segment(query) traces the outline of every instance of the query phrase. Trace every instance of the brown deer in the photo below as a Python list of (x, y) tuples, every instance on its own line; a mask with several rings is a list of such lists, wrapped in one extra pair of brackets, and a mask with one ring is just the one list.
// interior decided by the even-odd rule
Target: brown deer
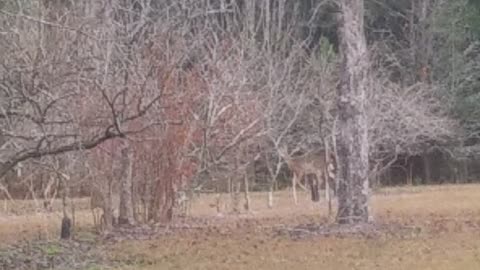
[(311, 151), (301, 156), (292, 157), (288, 152), (286, 146), (285, 146), (278, 149), (279, 154), (286, 162), (289, 168), (293, 172), (292, 185), (292, 191), (295, 204), (298, 204), (296, 189), (297, 182), (301, 181), (303, 177), (305, 177), (314, 174), (317, 179), (308, 181), (310, 185), (312, 194), (312, 201), (319, 201), (319, 196), (318, 192), (319, 188), (319, 183), (321, 182), (325, 183), (326, 198), (329, 203), (329, 208), (331, 202), (330, 197), (329, 186), (331, 186), (335, 189), (335, 159), (333, 154), (331, 153), (327, 156), (324, 150)]
[[(108, 194), (102, 193), (101, 189), (92, 189), (90, 196), (90, 207), (93, 216), (94, 226), (98, 231), (102, 231), (111, 228), (108, 226), (114, 226), (118, 225), (118, 221), (116, 211), (118, 215), (119, 196), (115, 194), (116, 195), (111, 195), (109, 200)], [(107, 223), (106, 221), (112, 221)]]
[(104, 217), (103, 213), (104, 209), (104, 197), (100, 190), (93, 189), (91, 190), (90, 203), (90, 210), (91, 208), (93, 218), (94, 226), (97, 230), (101, 230), (103, 226), (104, 221)]

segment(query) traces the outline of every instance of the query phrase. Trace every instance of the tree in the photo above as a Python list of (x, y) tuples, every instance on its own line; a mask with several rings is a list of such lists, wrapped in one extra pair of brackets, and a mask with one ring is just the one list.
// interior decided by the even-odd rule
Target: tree
[(340, 83), (337, 89), (338, 93), (337, 101), (338, 117), (336, 140), (338, 159), (338, 205), (337, 222), (341, 224), (354, 224), (368, 221), (368, 151), (369, 147), (368, 136), (368, 127), (365, 108), (367, 87), (369, 82), (368, 75), (369, 62), (368, 64), (367, 46), (364, 31), (364, 0), (359, 0), (339, 0), (341, 10), (339, 31), (340, 43), (340, 51), (342, 55)]
[[(116, 2), (105, 6), (104, 11), (94, 23), (91, 19), (96, 11), (89, 11), (80, 3), (73, 5), (51, 4), (47, 1), (38, 1), (43, 4), (39, 6), (34, 5), (2, 10), (0, 18), (2, 37), (0, 44), (0, 137), (0, 178), (21, 162), (50, 155), (56, 155), (72, 151), (91, 149), (110, 139), (136, 134), (163, 121), (145, 122), (135, 130), (127, 129), (126, 125), (148, 116), (152, 108), (157, 105), (162, 96), (162, 86), (155, 83), (162, 72), (155, 63), (144, 58), (143, 46), (133, 42), (154, 23), (143, 21), (122, 31), (125, 27), (114, 23), (109, 19), (125, 10), (133, 11), (134, 7), (124, 9)], [(126, 44), (126, 35), (133, 41)]]
[(121, 225), (132, 225), (135, 223), (134, 216), (132, 189), (133, 167), (134, 154), (133, 156), (132, 146), (130, 147), (129, 143), (125, 141), (122, 150), (121, 148), (122, 170), (120, 189), (120, 199), (119, 212), (118, 223)]
[[(105, 219), (111, 222), (109, 216), (118, 205), (111, 205), (112, 185), (120, 177), (123, 181), (121, 220), (132, 222), (131, 178), (136, 174), (127, 167), (139, 167), (138, 162), (130, 161), (122, 174), (116, 165), (113, 170), (106, 170), (102, 165), (116, 164), (119, 155), (113, 150), (110, 158), (105, 151), (94, 151), (109, 141), (115, 146), (118, 138), (136, 142), (131, 144), (134, 158), (140, 156), (136, 150), (140, 140), (146, 141), (146, 136), (179, 138), (178, 133), (170, 128), (172, 123), (179, 123), (182, 115), (171, 112), (184, 101), (177, 74), (182, 72), (186, 52), (193, 51), (196, 43), (189, 40), (198, 40), (201, 35), (191, 29), (197, 26), (192, 18), (186, 18), (185, 14), (192, 10), (183, 10), (180, 6), (157, 2), (150, 4), (146, 2), (116, 0), (94, 4), (64, 1), (37, 1), (29, 5), (10, 5), (0, 11), (0, 114), (0, 179), (19, 163), (46, 156), (86, 150), (90, 150), (89, 160), (97, 177), (92, 177), (100, 186), (106, 203), (104, 207)], [(164, 167), (166, 171), (176, 169), (176, 161)], [(170, 150), (153, 148), (148, 150), (166, 152)], [(178, 180), (174, 174), (164, 179)], [(130, 148), (123, 156), (129, 157)], [(168, 200), (159, 203), (171, 205)], [(171, 12), (162, 12), (169, 7)], [(180, 158), (180, 151), (173, 149), (177, 153)], [(175, 41), (178, 46), (172, 46)]]
[(432, 67), (433, 76), (437, 83), (443, 86), (443, 95), (452, 97), (452, 108), (453, 114), (461, 123), (466, 132), (467, 146), (478, 143), (480, 127), (479, 117), (480, 115), (480, 97), (478, 93), (480, 88), (480, 47), (479, 43), (480, 39), (480, 5), (477, 1), (462, 0), (436, 4), (433, 8), (431, 19), (433, 25), (431, 30), (435, 35), (435, 43), (433, 44), (436, 53)]

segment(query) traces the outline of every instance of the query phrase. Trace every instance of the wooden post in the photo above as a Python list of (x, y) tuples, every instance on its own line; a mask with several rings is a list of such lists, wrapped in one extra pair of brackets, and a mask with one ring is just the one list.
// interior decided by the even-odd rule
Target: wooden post
[(246, 211), (250, 211), (250, 204), (249, 187), (248, 175), (249, 174), (245, 173), (244, 178), (244, 190), (245, 200), (245, 204), (244, 206)]

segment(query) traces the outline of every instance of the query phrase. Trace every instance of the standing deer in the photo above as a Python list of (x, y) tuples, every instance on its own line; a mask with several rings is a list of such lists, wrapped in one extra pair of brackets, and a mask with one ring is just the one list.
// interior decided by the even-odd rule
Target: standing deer
[(100, 189), (92, 189), (90, 199), (90, 208), (92, 212), (93, 217), (94, 225), (98, 230), (102, 231), (106, 229), (110, 229), (110, 226), (114, 226), (118, 225), (118, 215), (119, 195), (111, 195), (103, 193)]
[(288, 166), (293, 173), (292, 184), (292, 191), (295, 204), (298, 204), (296, 189), (297, 181), (303, 180), (302, 178), (312, 174), (317, 178), (309, 181), (311, 189), (313, 201), (319, 201), (319, 196), (318, 192), (319, 188), (319, 184), (322, 180), (325, 184), (326, 198), (329, 203), (329, 210), (331, 207), (331, 202), (329, 188), (330, 184), (335, 189), (335, 158), (331, 153), (327, 156), (324, 150), (311, 151), (301, 156), (293, 157), (289, 155), (286, 147), (285, 146), (278, 149), (279, 154), (286, 162)]
[(174, 207), (178, 216), (186, 217), (189, 215), (190, 211), (190, 199), (187, 193), (188, 192), (184, 190), (180, 190), (175, 192), (174, 205)]
[(101, 230), (102, 226), (103, 228), (104, 220), (103, 222), (104, 217), (103, 213), (104, 209), (104, 197), (102, 193), (98, 190), (93, 190), (91, 191), (90, 202), (90, 208), (92, 212), (93, 218), (94, 226), (97, 230)]

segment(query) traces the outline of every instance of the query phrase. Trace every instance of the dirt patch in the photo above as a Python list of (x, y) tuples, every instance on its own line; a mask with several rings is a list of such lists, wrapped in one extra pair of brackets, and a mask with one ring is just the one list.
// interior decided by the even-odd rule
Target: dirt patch
[(422, 232), (422, 228), (414, 226), (407, 226), (399, 224), (386, 224), (372, 223), (357, 225), (319, 224), (309, 224), (299, 225), (294, 227), (276, 228), (276, 234), (282, 236), (287, 235), (295, 240), (316, 237), (328, 237), (343, 238), (347, 237), (364, 238), (370, 239), (370, 238), (393, 237), (391, 236), (402, 238), (417, 237)]
[(261, 230), (267, 231), (273, 227), (265, 225), (269, 223), (267, 220), (253, 218), (242, 216), (232, 216), (226, 218), (220, 217), (217, 218), (213, 217), (208, 218), (202, 217), (190, 217), (175, 220), (167, 224), (158, 224), (134, 226), (130, 226), (118, 227), (102, 236), (101, 239), (102, 243), (109, 244), (121, 242), (129, 240), (152, 240), (167, 236), (171, 236), (180, 237), (187, 234), (201, 234), (205, 236), (216, 235), (227, 235), (233, 233), (246, 233)]

